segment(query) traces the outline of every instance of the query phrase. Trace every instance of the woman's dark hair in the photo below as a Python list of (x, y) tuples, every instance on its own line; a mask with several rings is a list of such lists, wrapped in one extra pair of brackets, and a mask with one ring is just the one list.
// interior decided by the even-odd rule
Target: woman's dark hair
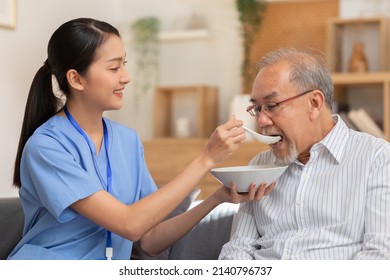
[(56, 114), (63, 105), (60, 97), (55, 95), (53, 91), (52, 80), (52, 74), (56, 79), (60, 90), (66, 97), (69, 93), (69, 87), (66, 75), (69, 70), (73, 69), (82, 75), (88, 71), (89, 67), (94, 60), (97, 49), (105, 42), (110, 35), (120, 36), (118, 30), (109, 24), (104, 22), (89, 18), (79, 18), (67, 22), (60, 26), (53, 34), (48, 43), (48, 57), (41, 68), (37, 72), (32, 82), (27, 101), (25, 111), (14, 169), (13, 184), (17, 187), (21, 187), (20, 170), (20, 166), (23, 149), (28, 139), (40, 125)]

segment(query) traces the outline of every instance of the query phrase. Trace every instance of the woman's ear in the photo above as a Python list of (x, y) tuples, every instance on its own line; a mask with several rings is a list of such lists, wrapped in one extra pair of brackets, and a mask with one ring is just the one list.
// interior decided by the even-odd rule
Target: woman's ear
[(66, 74), (67, 80), (70, 86), (71, 87), (77, 90), (83, 90), (84, 88), (82, 80), (82, 78), (76, 70), (73, 69), (69, 69)]

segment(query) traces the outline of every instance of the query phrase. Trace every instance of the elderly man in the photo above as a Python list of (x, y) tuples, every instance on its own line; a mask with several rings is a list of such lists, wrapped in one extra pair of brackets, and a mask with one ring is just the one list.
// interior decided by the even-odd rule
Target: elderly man
[(248, 107), (247, 111), (256, 118), (259, 129), (264, 134), (282, 136), (282, 140), (271, 145), (271, 150), (256, 155), (249, 164), (253, 165), (275, 163), (289, 165), (288, 169), (278, 180), (275, 189), (261, 201), (243, 203), (234, 219), (230, 241), (222, 249), (219, 259), (390, 259), (390, 144), (384, 140), (349, 129), (340, 117), (331, 113), (333, 93), (333, 85), (325, 58), (314, 50), (280, 49), (266, 55), (259, 63), (259, 71), (255, 80), (251, 97), (252, 106)]

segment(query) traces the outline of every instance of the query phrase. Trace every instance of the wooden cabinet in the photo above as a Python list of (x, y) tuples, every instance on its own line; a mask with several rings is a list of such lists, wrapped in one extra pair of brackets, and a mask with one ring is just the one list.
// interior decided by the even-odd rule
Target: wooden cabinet
[(217, 126), (218, 110), (217, 101), (218, 95), (218, 91), (216, 87), (203, 85), (196, 85), (192, 86), (158, 87), (155, 89), (154, 110), (154, 138), (169, 138), (175, 136), (175, 122), (179, 119), (184, 119), (188, 120), (188, 138), (208, 138)]
[[(352, 109), (360, 109), (355, 106), (360, 106), (365, 109), (378, 125), (382, 128), (386, 140), (390, 142), (390, 55), (389, 51), (390, 47), (390, 30), (389, 19), (382, 17), (368, 18), (344, 19), (337, 18), (329, 20), (327, 26), (327, 55), (335, 87), (335, 99), (337, 104), (341, 107)], [(354, 73), (348, 73), (348, 65), (352, 54), (353, 48), (355, 43), (363, 43), (365, 55), (368, 61), (368, 72)]]
[[(169, 138), (165, 139), (160, 139), (145, 141), (143, 141), (145, 152), (145, 159), (150, 172), (155, 181), (158, 186), (161, 186), (173, 179), (177, 175), (201, 152), (207, 141), (207, 139), (182, 139)], [(234, 154), (219, 166), (231, 166), (248, 165), (249, 161), (259, 152), (269, 149), (268, 145), (262, 144), (256, 141), (246, 141), (234, 152)], [(206, 198), (222, 185), (218, 182), (209, 172), (199, 184), (201, 192), (198, 198), (202, 199)]]
[(330, 68), (332, 72), (347, 72), (349, 60), (352, 54), (355, 43), (362, 43), (364, 46), (364, 52), (368, 61), (369, 72), (373, 72), (390, 70), (390, 58), (389, 47), (390, 49), (389, 19), (382, 17), (376, 17), (374, 18), (340, 19), (341, 18), (331, 19), (327, 22), (327, 56), (329, 60)]
[[(353, 102), (349, 99), (355, 98), (358, 91), (356, 89), (360, 89), (360, 94), (364, 94), (368, 96), (370, 104), (365, 104), (366, 107), (369, 106), (380, 112), (381, 119), (379, 121), (381, 124), (386, 140), (390, 142), (390, 72), (376, 72), (374, 73), (334, 73), (332, 77), (335, 87), (335, 98), (337, 102), (349, 106)], [(379, 94), (379, 100), (374, 100), (373, 96), (374, 90), (377, 90)], [(356, 88), (355, 92), (350, 89)], [(347, 90), (351, 90), (348, 94)], [(361, 92), (362, 89), (365, 92)]]

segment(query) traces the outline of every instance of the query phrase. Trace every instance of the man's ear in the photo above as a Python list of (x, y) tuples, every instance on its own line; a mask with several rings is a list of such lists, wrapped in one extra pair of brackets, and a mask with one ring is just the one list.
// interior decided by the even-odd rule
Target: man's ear
[(310, 112), (311, 118), (317, 118), (319, 115), (325, 104), (325, 97), (323, 93), (321, 91), (317, 90), (316, 90), (309, 96), (310, 104)]
[(84, 88), (82, 80), (82, 78), (76, 70), (73, 69), (69, 69), (66, 74), (67, 80), (70, 86), (71, 87), (77, 90), (83, 90)]

